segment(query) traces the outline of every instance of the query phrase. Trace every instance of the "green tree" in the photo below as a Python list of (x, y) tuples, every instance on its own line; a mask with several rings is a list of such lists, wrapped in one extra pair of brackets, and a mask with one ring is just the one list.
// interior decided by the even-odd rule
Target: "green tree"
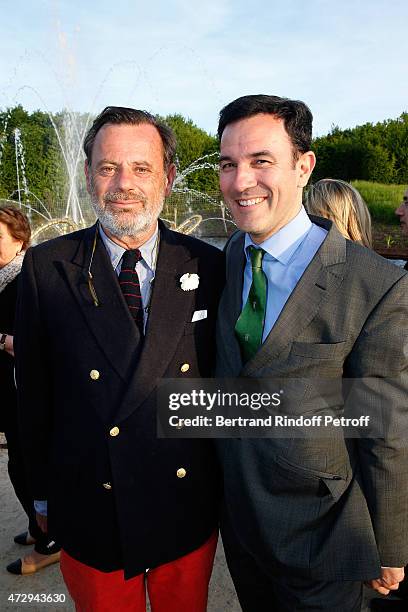
[(341, 178), (345, 180), (359, 179), (387, 183), (407, 184), (408, 180), (408, 113), (403, 113), (400, 117), (383, 121), (376, 124), (367, 123), (344, 131), (335, 126), (328, 135), (314, 140), (314, 146), (318, 161), (316, 170), (314, 174), (314, 180), (326, 177)]
[(378, 144), (373, 144), (369, 142), (366, 146), (362, 157), (361, 172), (359, 178), (373, 182), (389, 184), (396, 181), (397, 175), (395, 168), (395, 158), (385, 147)]
[[(20, 105), (0, 113), (0, 141), (3, 145), (0, 163), (0, 197), (6, 198), (12, 196), (17, 202), (19, 198), (18, 191), (17, 166), (20, 180), (20, 197), (22, 202), (26, 203), (30, 202), (32, 206), (41, 212), (45, 212), (39, 201), (44, 203), (53, 216), (56, 212), (57, 204), (64, 200), (65, 171), (61, 160), (61, 153), (51, 119), (46, 112), (36, 111), (31, 114), (27, 113)], [(16, 159), (16, 130), (18, 130), (21, 146)], [(31, 193), (25, 194), (25, 185)]]
[[(204, 156), (216, 153), (218, 150), (218, 143), (217, 139), (196, 126), (191, 119), (185, 119), (181, 114), (175, 114), (167, 116), (164, 120), (172, 128), (176, 135), (177, 139), (177, 163), (179, 171), (184, 171), (196, 160)], [(218, 175), (217, 171), (207, 168), (195, 171), (186, 176), (185, 185), (186, 187), (207, 193), (218, 191)], [(214, 154), (208, 161), (213, 164), (217, 164), (217, 159)]]
[(362, 162), (364, 154), (364, 150), (359, 144), (345, 138), (333, 138), (326, 137), (318, 139), (314, 143), (313, 148), (316, 154), (317, 164), (312, 176), (313, 182), (325, 178), (344, 179), (342, 180), (350, 181), (361, 176), (362, 170)]

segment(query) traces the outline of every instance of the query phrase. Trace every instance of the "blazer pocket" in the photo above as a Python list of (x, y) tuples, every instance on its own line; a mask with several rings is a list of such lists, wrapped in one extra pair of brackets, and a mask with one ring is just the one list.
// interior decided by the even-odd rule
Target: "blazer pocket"
[(200, 334), (206, 332), (210, 332), (210, 323), (208, 317), (207, 318), (193, 322), (189, 321), (185, 326), (183, 335)]
[(279, 456), (275, 456), (275, 461), (278, 465), (278, 466), (297, 479), (301, 480), (310, 479), (323, 481), (334, 500), (338, 500), (347, 487), (347, 478), (339, 474), (328, 473), (310, 468), (308, 468), (294, 464), (283, 457), (278, 455)]
[(296, 341), (292, 343), (291, 354), (299, 356), (317, 359), (329, 359), (344, 354), (346, 343), (345, 341), (334, 343), (319, 343), (297, 342)]

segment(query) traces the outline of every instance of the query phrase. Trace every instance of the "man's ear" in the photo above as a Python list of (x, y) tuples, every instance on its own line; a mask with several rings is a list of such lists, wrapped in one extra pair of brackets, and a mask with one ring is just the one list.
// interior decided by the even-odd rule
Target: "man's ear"
[(88, 164), (88, 160), (85, 160), (84, 165), (84, 171), (86, 179), (86, 183), (88, 194), (91, 194), (91, 179), (90, 172), (91, 172)]
[(311, 151), (302, 154), (298, 160), (296, 165), (298, 170), (298, 187), (302, 188), (306, 186), (316, 163), (316, 159), (315, 154)]
[(170, 165), (166, 172), (166, 181), (165, 196), (167, 197), (170, 195), (174, 181), (176, 177), (177, 169), (175, 165), (176, 164), (170, 164)]

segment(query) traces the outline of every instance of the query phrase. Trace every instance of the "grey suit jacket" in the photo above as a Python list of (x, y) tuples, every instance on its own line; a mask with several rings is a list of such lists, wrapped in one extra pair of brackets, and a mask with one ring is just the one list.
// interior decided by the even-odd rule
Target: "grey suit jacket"
[[(364, 438), (345, 440), (342, 434), (336, 438), (276, 439), (240, 439), (220, 440), (217, 444), (223, 468), (227, 515), (240, 541), (268, 571), (278, 569), (314, 579), (335, 580), (364, 580), (378, 576), (380, 566), (404, 566), (408, 560), (408, 461), (407, 440), (394, 421), (385, 440)], [(219, 308), (217, 339), (217, 377), (286, 378), (357, 378), (372, 377), (382, 379), (380, 405), (387, 405), (388, 415), (404, 419), (407, 411), (408, 339), (408, 274), (364, 247), (344, 239), (329, 220), (312, 219), (330, 231), (298, 283), (266, 340), (252, 359), (243, 366), (234, 327), (240, 312), (244, 264), (243, 244), (244, 234), (238, 231), (227, 248), (227, 283)], [(375, 411), (377, 399), (373, 393), (371, 408)], [(399, 380), (397, 385), (387, 384), (388, 379)], [(299, 416), (304, 408), (301, 402), (297, 408)]]

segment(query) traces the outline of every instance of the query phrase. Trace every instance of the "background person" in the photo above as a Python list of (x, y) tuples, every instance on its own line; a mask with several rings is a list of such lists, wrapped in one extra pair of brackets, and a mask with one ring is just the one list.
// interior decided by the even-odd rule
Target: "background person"
[[(408, 585), (407, 574), (408, 568), (406, 565), (405, 570), (405, 577), (395, 595), (399, 599), (391, 601), (376, 599), (371, 604), (371, 609), (374, 612), (406, 612), (408, 605)], [(399, 217), (401, 226), (401, 231), (404, 236), (408, 236), (408, 189), (406, 189), (403, 195), (402, 201), (399, 207), (396, 209), (395, 214)], [(405, 269), (408, 270), (408, 261), (405, 265)]]
[[(401, 231), (404, 236), (408, 236), (408, 189), (406, 189), (403, 196), (403, 199), (399, 207), (396, 209), (395, 214), (399, 217), (401, 226)], [(408, 260), (405, 265), (405, 269), (408, 270)]]
[(34, 551), (22, 558), (10, 564), (7, 568), (11, 573), (28, 574), (59, 560), (59, 549), (55, 544), (49, 547), (49, 541), (37, 524), (33, 502), (26, 479), (19, 435), (17, 412), (17, 398), (14, 379), (14, 364), (13, 339), (18, 279), (26, 250), (30, 242), (31, 230), (27, 217), (22, 211), (12, 206), (0, 206), (0, 366), (1, 388), (1, 430), (5, 433), (8, 450), (8, 472), (15, 492), (29, 519), (28, 531), (18, 535), (14, 539), (16, 543), (24, 545), (35, 544)]
[(35, 499), (51, 507), (49, 529), (61, 543), (61, 569), (69, 591), (79, 610), (145, 611), (145, 583), (155, 612), (198, 612), (206, 610), (208, 586), (217, 540), (219, 489), (219, 470), (211, 440), (157, 439), (156, 415), (157, 385), (161, 378), (210, 377), (215, 359), (215, 319), (224, 277), (224, 257), (219, 250), (196, 239), (168, 230), (158, 219), (166, 196), (170, 194), (176, 171), (173, 161), (176, 145), (174, 132), (146, 111), (108, 106), (95, 120), (84, 140), (87, 186), (98, 221), (97, 225), (28, 249), (23, 268), (16, 329), (16, 366), (25, 454)]
[(329, 178), (320, 180), (308, 187), (305, 193), (304, 204), (310, 214), (318, 216), (332, 220), (344, 237), (372, 249), (372, 230), (371, 217), (367, 206), (359, 192), (350, 184), (342, 180)]

